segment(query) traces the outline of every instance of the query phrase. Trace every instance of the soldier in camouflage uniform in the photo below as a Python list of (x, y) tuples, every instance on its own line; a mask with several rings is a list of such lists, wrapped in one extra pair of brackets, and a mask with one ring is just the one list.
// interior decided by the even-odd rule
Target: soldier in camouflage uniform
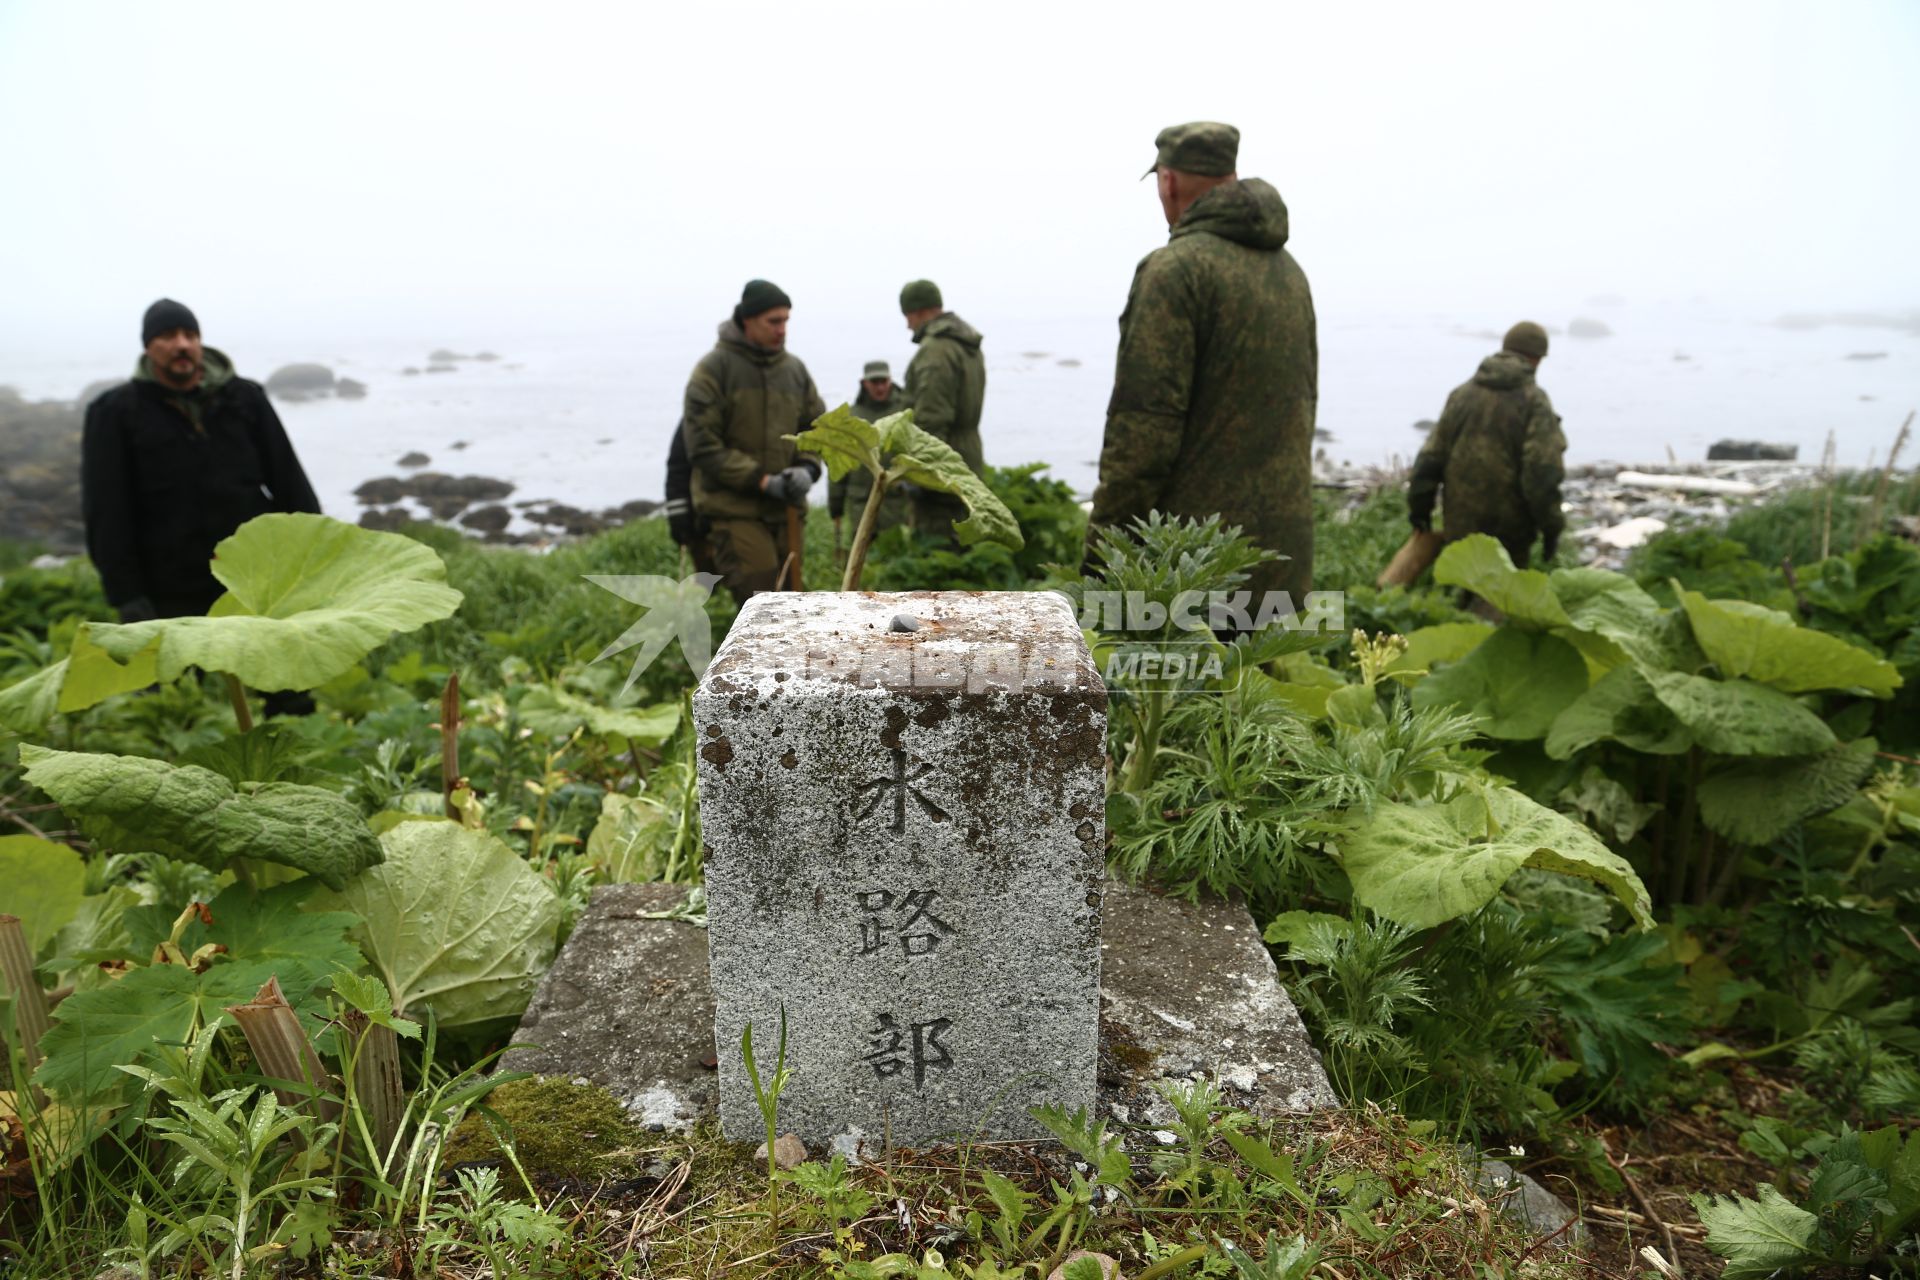
[[(859, 392), (850, 411), (864, 421), (871, 423), (906, 409), (904, 390), (892, 381), (889, 363), (877, 360), (866, 363)], [(864, 467), (857, 467), (829, 486), (829, 510), (834, 525), (836, 548), (842, 544), (843, 518), (851, 518), (857, 528), (872, 488), (872, 474)], [(910, 523), (911, 501), (897, 483), (885, 495), (876, 519), (875, 534), (893, 526)]]
[(789, 506), (805, 511), (808, 491), (823, 470), (819, 458), (798, 451), (785, 435), (806, 430), (825, 407), (805, 365), (784, 350), (791, 303), (787, 295), (767, 280), (748, 282), (730, 320), (721, 323), (715, 348), (697, 363), (686, 388), (682, 428), (692, 469), (691, 504), (710, 545), (714, 566), (738, 601), (773, 587), (790, 550), (786, 518)]
[(1297, 607), (1310, 584), (1312, 559), (1311, 451), (1317, 402), (1317, 343), (1315, 315), (1307, 278), (1285, 248), (1289, 215), (1279, 193), (1265, 181), (1236, 177), (1238, 130), (1228, 125), (1202, 122), (1168, 128), (1158, 135), (1155, 173), (1170, 240), (1139, 263), (1120, 324), (1121, 336), (1088, 540), (1102, 526), (1125, 525), (1151, 511), (1196, 518), (1216, 513), (1259, 545), (1291, 558), (1255, 567), (1250, 583), (1257, 609), (1267, 591), (1285, 590)]
[[(900, 308), (919, 348), (908, 366), (904, 391), (916, 425), (952, 447), (978, 477), (984, 475), (983, 450), (979, 431), (987, 376), (981, 350), (982, 335), (958, 316), (944, 309), (940, 288), (930, 280), (915, 280), (902, 288)], [(967, 519), (966, 504), (951, 494), (916, 489), (911, 497), (915, 530), (953, 544), (955, 522)]]
[(1478, 532), (1498, 538), (1517, 567), (1527, 567), (1535, 536), (1542, 538), (1542, 562), (1552, 561), (1564, 524), (1561, 493), (1565, 440), (1548, 396), (1535, 382), (1535, 370), (1548, 351), (1548, 336), (1540, 325), (1522, 321), (1507, 332), (1500, 352), (1486, 358), (1472, 379), (1454, 390), (1415, 463), (1409, 487), (1409, 519), (1416, 530), (1431, 529), (1436, 497), (1443, 494), (1444, 536), (1450, 541)]

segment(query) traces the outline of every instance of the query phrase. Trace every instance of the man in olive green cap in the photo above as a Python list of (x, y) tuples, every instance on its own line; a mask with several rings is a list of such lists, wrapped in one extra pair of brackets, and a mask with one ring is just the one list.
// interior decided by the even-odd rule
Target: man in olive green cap
[(775, 586), (790, 549), (786, 514), (790, 507), (805, 512), (808, 491), (823, 470), (819, 458), (798, 451), (786, 435), (805, 431), (825, 407), (805, 365), (784, 350), (792, 300), (774, 283), (757, 279), (747, 283), (731, 317), (721, 323), (715, 347), (696, 364), (686, 388), (682, 424), (691, 476), (691, 504), (710, 548), (714, 565), (738, 601)]
[[(869, 424), (906, 408), (903, 390), (892, 381), (890, 366), (887, 361), (875, 360), (865, 365), (858, 393), (850, 412)], [(829, 483), (829, 509), (834, 528), (836, 549), (842, 546), (843, 518), (850, 517), (857, 528), (872, 489), (872, 475), (865, 467), (855, 467), (842, 477)], [(876, 519), (875, 534), (893, 526), (907, 524), (911, 518), (910, 500), (896, 484), (884, 496)]]
[[(900, 292), (900, 308), (919, 348), (908, 366), (904, 391), (907, 405), (914, 410), (914, 424), (954, 448), (976, 475), (984, 475), (983, 449), (979, 430), (986, 383), (981, 334), (957, 315), (945, 309), (940, 289), (933, 281), (923, 279), (910, 282)], [(912, 497), (913, 525), (917, 531), (953, 544), (955, 522), (967, 519), (967, 509), (961, 500), (949, 494), (916, 489)]]
[(1548, 350), (1548, 335), (1540, 325), (1523, 320), (1507, 331), (1501, 351), (1484, 359), (1473, 378), (1453, 391), (1415, 463), (1409, 486), (1409, 519), (1415, 530), (1431, 530), (1436, 497), (1443, 496), (1444, 535), (1448, 542), (1477, 532), (1498, 538), (1517, 567), (1527, 568), (1535, 536), (1542, 540), (1542, 563), (1552, 562), (1564, 524), (1561, 489), (1566, 441), (1548, 396), (1536, 383), (1536, 369)]
[(1170, 240), (1139, 263), (1120, 323), (1121, 337), (1089, 530), (1089, 569), (1093, 569), (1093, 537), (1103, 527), (1124, 526), (1154, 511), (1198, 519), (1217, 513), (1257, 544), (1290, 558), (1255, 567), (1249, 585), (1259, 606), (1266, 592), (1284, 590), (1297, 608), (1310, 585), (1312, 553), (1311, 454), (1317, 398), (1317, 324), (1307, 278), (1287, 251), (1288, 213), (1279, 193), (1264, 180), (1237, 178), (1238, 129), (1226, 124), (1200, 122), (1167, 128), (1158, 135), (1154, 174)]

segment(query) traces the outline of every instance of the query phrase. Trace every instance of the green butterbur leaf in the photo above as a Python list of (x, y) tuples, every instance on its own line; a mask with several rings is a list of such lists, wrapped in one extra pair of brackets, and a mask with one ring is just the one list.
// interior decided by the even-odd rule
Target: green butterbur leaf
[(92, 837), (125, 852), (153, 852), (219, 869), (240, 855), (276, 862), (308, 872), (334, 888), (380, 859), (380, 848), (357, 809), (338, 794), (315, 787), (286, 783), (232, 783), (205, 767), (172, 765), (140, 757), (64, 752), (29, 745), (20, 748), (27, 779), (48, 793)]
[(80, 909), (85, 889), (85, 865), (71, 848), (29, 835), (0, 836), (0, 912), (20, 918), (30, 953), (36, 954)]
[(1524, 865), (1592, 880), (1613, 893), (1642, 927), (1652, 924), (1647, 891), (1627, 861), (1608, 849), (1588, 829), (1510, 789), (1488, 788), (1467, 792), (1445, 804), (1419, 806), (1384, 802), (1340, 839), (1340, 852), (1357, 902), (1407, 928), (1428, 928), (1475, 911), (1493, 898), (1512, 875)]
[(1842, 639), (1796, 625), (1788, 615), (1740, 600), (1710, 601), (1700, 593), (1682, 590), (1676, 582), (1675, 593), (1683, 605), (1701, 649), (1726, 677), (1745, 677), (1788, 693), (1856, 688), (1880, 698), (1891, 697), (1903, 682), (1894, 665)]
[(990, 541), (1018, 551), (1025, 543), (1016, 518), (951, 447), (913, 424), (911, 409), (868, 424), (860, 421), (845, 404), (819, 417), (808, 431), (789, 437), (802, 449), (819, 453), (827, 463), (830, 476), (836, 480), (858, 465), (877, 470), (884, 456), (886, 473), (898, 480), (959, 497), (969, 509), (969, 518), (954, 525), (961, 546)]
[(1759, 846), (1772, 842), (1803, 820), (1836, 808), (1853, 796), (1874, 766), (1877, 744), (1871, 739), (1862, 739), (1811, 757), (1759, 758), (1732, 761), (1718, 768), (1702, 781), (1698, 789), (1699, 813), (1708, 826), (1736, 843)]
[(1718, 680), (1679, 673), (1659, 672), (1646, 677), (1660, 703), (1673, 713), (1701, 747), (1720, 754), (1774, 756), (1809, 755), (1830, 749), (1836, 740), (1830, 728), (1810, 710), (1779, 690), (1744, 680)]
[(1575, 647), (1552, 635), (1503, 627), (1475, 648), (1465, 658), (1434, 672), (1413, 688), (1413, 704), (1418, 708), (1451, 706), (1480, 718), (1482, 733), (1498, 739), (1530, 739), (1544, 737), (1558, 715), (1588, 689), (1587, 665)]
[(528, 690), (516, 707), (521, 722), (539, 733), (558, 738), (584, 727), (593, 734), (615, 739), (619, 750), (631, 743), (649, 747), (658, 746), (672, 736), (680, 722), (681, 711), (678, 703), (666, 703), (644, 708), (607, 708), (554, 686), (544, 684)]
[[(447, 584), (445, 565), (431, 548), (404, 536), (367, 530), (312, 514), (271, 514), (254, 518), (216, 546), (213, 573), (228, 589), (207, 617), (163, 619), (124, 625), (88, 624), (75, 646), (94, 645), (114, 661), (137, 669), (113, 680), (100, 673), (60, 701), (64, 711), (91, 705), (139, 674), (138, 666), (151, 654), (155, 679), (169, 682), (191, 667), (232, 674), (249, 688), (265, 691), (314, 688), (342, 674), (391, 637), (452, 615), (462, 596)], [(70, 666), (67, 682), (84, 673)]]
[(1449, 544), (1434, 564), (1434, 579), (1437, 584), (1466, 588), (1500, 610), (1513, 624), (1530, 629), (1569, 626), (1570, 619), (1554, 592), (1547, 574), (1538, 571), (1516, 569), (1504, 547), (1495, 539), (1485, 534), (1474, 534)]
[(379, 837), (386, 861), (320, 902), (353, 912), (363, 920), (352, 935), (390, 991), (396, 1008), (412, 1017), (430, 1009), (443, 1028), (516, 1016), (523, 1011), (556, 949), (561, 907), (550, 886), (515, 850), (490, 835), (444, 821), (402, 823)]
[(35, 673), (0, 690), (0, 726), (19, 734), (35, 734), (55, 715), (69, 664), (67, 659), (61, 659)]

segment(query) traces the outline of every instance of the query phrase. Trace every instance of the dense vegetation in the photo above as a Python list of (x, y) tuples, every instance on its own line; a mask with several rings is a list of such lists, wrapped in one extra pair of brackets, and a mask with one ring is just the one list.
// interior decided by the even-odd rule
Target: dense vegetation
[[(423, 1274), (485, 1264), (497, 1275), (692, 1274), (733, 1266), (853, 1275), (1043, 1275), (1079, 1247), (1112, 1253), (1132, 1276), (1550, 1274), (1561, 1265), (1486, 1208), (1453, 1143), (1504, 1153), (1593, 1205), (1602, 1264), (1630, 1275), (1641, 1244), (1696, 1267), (1715, 1249), (1733, 1276), (1826, 1266), (1919, 1269), (1920, 953), (1920, 549), (1884, 532), (1911, 489), (1828, 507), (1818, 490), (1653, 542), (1625, 572), (1516, 570), (1487, 539), (1457, 543), (1416, 589), (1349, 589), (1346, 633), (1268, 631), (1220, 646), (1221, 675), (1204, 691), (1127, 676), (1114, 686), (1109, 850), (1116, 870), (1176, 893), (1240, 893), (1264, 928), (1351, 1112), (1277, 1129), (1229, 1109), (1203, 1084), (1175, 1090), (1176, 1140), (1147, 1162), (1083, 1117), (1049, 1117), (1071, 1158), (962, 1151), (857, 1169), (812, 1162), (774, 1179), (708, 1130), (677, 1138), (622, 1131), (564, 1170), (493, 1058), (596, 883), (701, 877), (685, 656), (670, 644), (628, 688), (625, 658), (594, 662), (640, 611), (588, 577), (685, 572), (659, 520), (541, 555), (483, 549), (442, 528), (385, 536), (305, 517), (266, 517), (222, 547), (227, 600), (209, 618), (115, 626), (85, 563), (31, 570), (21, 548), (0, 549), (0, 912), (9, 1080), (0, 1081), (0, 1264), (24, 1275), (94, 1274), (105, 1258), (144, 1274)], [(942, 551), (897, 530), (874, 541), (864, 585), (1136, 590), (1167, 604), (1183, 591), (1230, 590), (1263, 554), (1226, 529), (1171, 522), (1107, 544), (1102, 575), (1076, 578), (1084, 521), (1065, 486), (1027, 467), (988, 477), (1026, 541)], [(1321, 495), (1317, 581), (1368, 584), (1404, 534), (1399, 495)], [(316, 714), (255, 722), (259, 691), (310, 689)], [(807, 581), (838, 578), (824, 520), (809, 528)], [(1461, 608), (1467, 590), (1502, 610), (1497, 626)], [(1102, 657), (1154, 636), (1094, 633)], [(724, 595), (707, 603), (718, 636), (732, 615)], [(1684, 1218), (1659, 1191), (1698, 1192)]]

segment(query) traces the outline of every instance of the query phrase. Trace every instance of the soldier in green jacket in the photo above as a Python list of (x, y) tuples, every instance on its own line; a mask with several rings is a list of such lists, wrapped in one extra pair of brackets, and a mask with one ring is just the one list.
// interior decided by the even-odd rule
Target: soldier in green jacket
[(748, 282), (731, 318), (720, 325), (716, 347), (697, 363), (686, 388), (682, 428), (692, 469), (691, 504), (707, 536), (716, 568), (738, 600), (773, 588), (790, 549), (786, 513), (791, 506), (805, 512), (808, 491), (823, 470), (819, 458), (798, 451), (786, 435), (806, 430), (825, 407), (805, 364), (784, 350), (791, 300), (777, 285), (758, 279)]
[[(877, 360), (865, 364), (859, 392), (850, 411), (864, 421), (871, 423), (906, 409), (904, 391), (892, 381), (889, 362)], [(842, 545), (843, 519), (850, 518), (857, 527), (872, 489), (872, 475), (865, 467), (857, 467), (829, 485), (829, 510), (834, 526), (836, 549)], [(876, 519), (875, 534), (893, 526), (909, 523), (911, 518), (910, 500), (899, 486), (895, 484), (884, 497)]]
[(1500, 352), (1486, 358), (1472, 379), (1454, 390), (1416, 461), (1409, 486), (1409, 519), (1416, 530), (1431, 529), (1436, 497), (1441, 495), (1447, 541), (1480, 531), (1502, 542), (1516, 567), (1526, 568), (1535, 536), (1542, 538), (1542, 562), (1552, 561), (1564, 526), (1561, 492), (1565, 439), (1549, 398), (1535, 381), (1537, 367), (1548, 351), (1548, 337), (1541, 325), (1523, 321), (1509, 329)]
[[(951, 446), (977, 475), (985, 475), (980, 427), (987, 373), (981, 351), (982, 335), (957, 315), (945, 310), (940, 289), (931, 280), (915, 280), (902, 288), (900, 308), (919, 348), (908, 366), (904, 391), (916, 425)], [(952, 543), (954, 523), (967, 518), (965, 503), (949, 494), (915, 490), (912, 503), (915, 530)]]
[(1103, 526), (1127, 525), (1153, 510), (1196, 519), (1217, 513), (1259, 545), (1290, 558), (1255, 567), (1250, 584), (1257, 610), (1267, 591), (1285, 590), (1296, 608), (1310, 585), (1312, 560), (1311, 454), (1317, 399), (1317, 322), (1306, 276), (1286, 250), (1289, 214), (1278, 192), (1265, 181), (1236, 177), (1239, 131), (1230, 125), (1199, 122), (1165, 129), (1158, 136), (1154, 173), (1171, 238), (1139, 263), (1120, 323), (1121, 336), (1090, 523), (1090, 537)]

